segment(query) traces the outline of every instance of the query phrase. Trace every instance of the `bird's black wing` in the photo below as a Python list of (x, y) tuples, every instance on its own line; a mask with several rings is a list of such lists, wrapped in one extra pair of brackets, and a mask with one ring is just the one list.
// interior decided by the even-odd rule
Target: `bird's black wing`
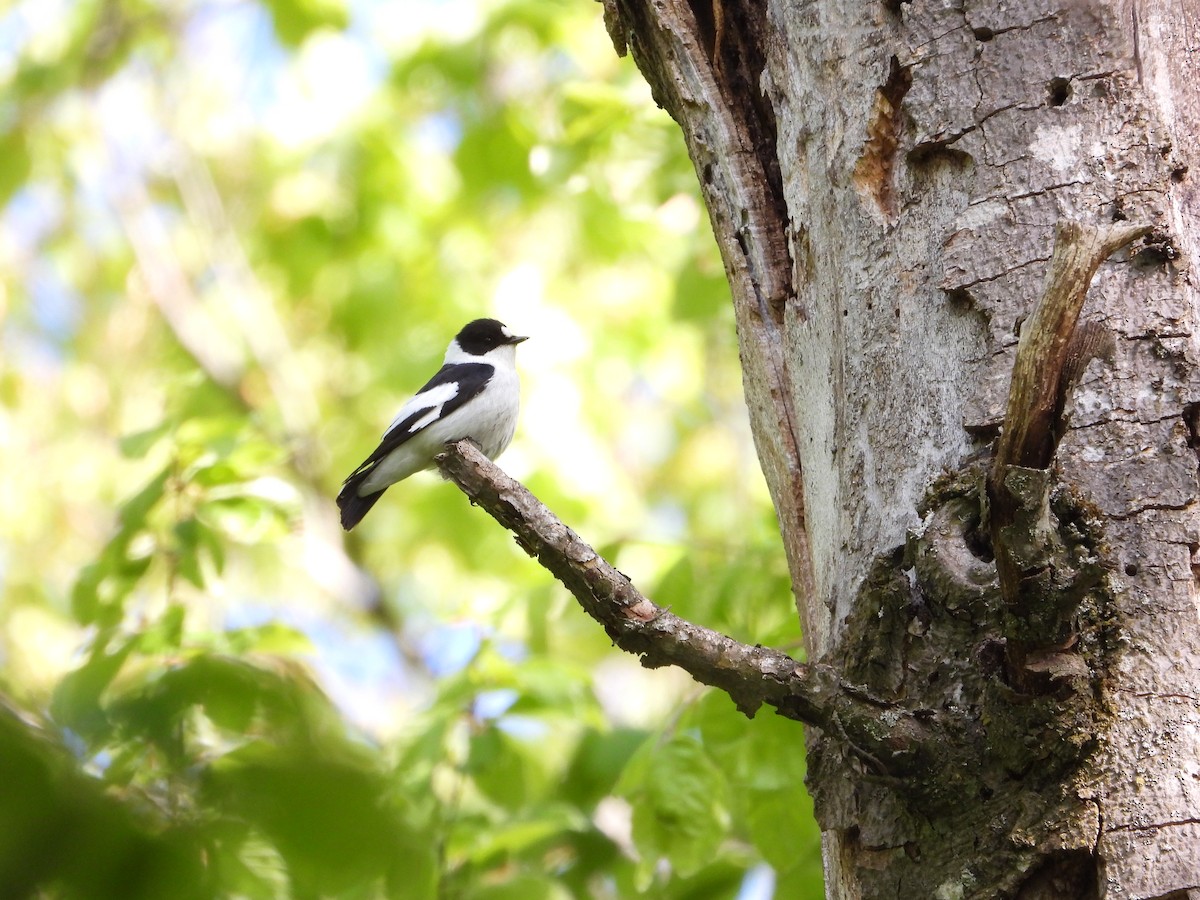
[[(494, 367), (486, 363), (462, 363), (443, 366), (420, 390), (406, 406), (418, 404), (423, 396), (435, 389), (450, 384), (456, 384), (457, 390), (454, 396), (444, 401), (418, 405), (406, 417), (395, 422), (384, 435), (378, 447), (352, 474), (347, 481), (371, 468), (396, 448), (434, 422), (443, 419), (466, 402), (478, 395), (489, 382), (494, 373)], [(437, 409), (437, 415), (433, 420), (414, 430), (413, 425)]]
[[(444, 418), (481, 392), (491, 380), (495, 370), (490, 363), (458, 363), (444, 365), (405, 406), (410, 412), (390, 426), (376, 449), (345, 480), (337, 499), (342, 512), (343, 525), (347, 530), (361, 519), (382, 493), (382, 491), (363, 497), (358, 496), (358, 486), (380, 462), (398, 447), (433, 423)], [(455, 393), (447, 399), (421, 404), (422, 396), (451, 384), (456, 385)], [(414, 429), (415, 424), (432, 414), (437, 413), (432, 420)]]

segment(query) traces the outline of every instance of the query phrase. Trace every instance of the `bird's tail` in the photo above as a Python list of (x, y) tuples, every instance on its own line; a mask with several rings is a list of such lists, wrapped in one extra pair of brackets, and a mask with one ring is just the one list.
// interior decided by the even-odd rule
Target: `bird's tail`
[(344, 485), (337, 498), (337, 502), (341, 515), (341, 525), (347, 532), (357, 525), (383, 494), (384, 490), (364, 496), (359, 496), (357, 492), (358, 484), (356, 479), (349, 481)]

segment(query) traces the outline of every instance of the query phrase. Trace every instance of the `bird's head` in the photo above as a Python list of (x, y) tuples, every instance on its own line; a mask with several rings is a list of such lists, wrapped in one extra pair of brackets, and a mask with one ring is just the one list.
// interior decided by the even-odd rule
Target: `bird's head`
[(527, 340), (527, 336), (515, 335), (502, 323), (492, 318), (481, 318), (473, 321), (464, 326), (452, 342), (447, 353), (447, 360), (486, 356), (501, 348), (505, 348), (510, 359), (515, 345)]

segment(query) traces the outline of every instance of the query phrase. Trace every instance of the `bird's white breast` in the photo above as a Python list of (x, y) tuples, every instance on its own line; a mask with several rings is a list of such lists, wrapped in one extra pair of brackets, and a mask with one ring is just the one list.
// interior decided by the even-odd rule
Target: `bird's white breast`
[(385, 437), (402, 422), (413, 415), (425, 411), (409, 427), (412, 436), (399, 445), (373, 468), (357, 489), (361, 497), (376, 492), (421, 470), (434, 467), (433, 460), (447, 442), (469, 438), (478, 444), (485, 455), (493, 459), (505, 450), (513, 438), (518, 417), (520, 390), (513, 345), (504, 345), (480, 356), (463, 353), (453, 341), (444, 361), (448, 364), (487, 362), (494, 367), (493, 374), (481, 391), (441, 418), (444, 405), (459, 396), (463, 385), (453, 381), (443, 383), (412, 398), (399, 413), (385, 433)]

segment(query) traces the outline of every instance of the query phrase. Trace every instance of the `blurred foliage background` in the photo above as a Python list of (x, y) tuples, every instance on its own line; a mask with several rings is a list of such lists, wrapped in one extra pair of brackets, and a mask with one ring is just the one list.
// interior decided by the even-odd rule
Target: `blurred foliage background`
[(432, 474), (395, 486), (353, 535), (342, 535), (331, 498), (405, 398), (438, 366), (447, 341), (467, 319), (492, 314), (533, 338), (520, 349), (525, 401), (517, 440), (501, 462), (662, 605), (739, 638), (801, 651), (783, 554), (746, 425), (728, 291), (681, 139), (629, 61), (616, 58), (593, 2), (566, 0), (16, 0), (0, 12), (0, 679), (0, 892), (5, 896), (125, 897), (820, 898), (818, 838), (805, 792), (802, 729), (765, 711), (752, 721), (676, 672), (640, 670), (500, 528)]

